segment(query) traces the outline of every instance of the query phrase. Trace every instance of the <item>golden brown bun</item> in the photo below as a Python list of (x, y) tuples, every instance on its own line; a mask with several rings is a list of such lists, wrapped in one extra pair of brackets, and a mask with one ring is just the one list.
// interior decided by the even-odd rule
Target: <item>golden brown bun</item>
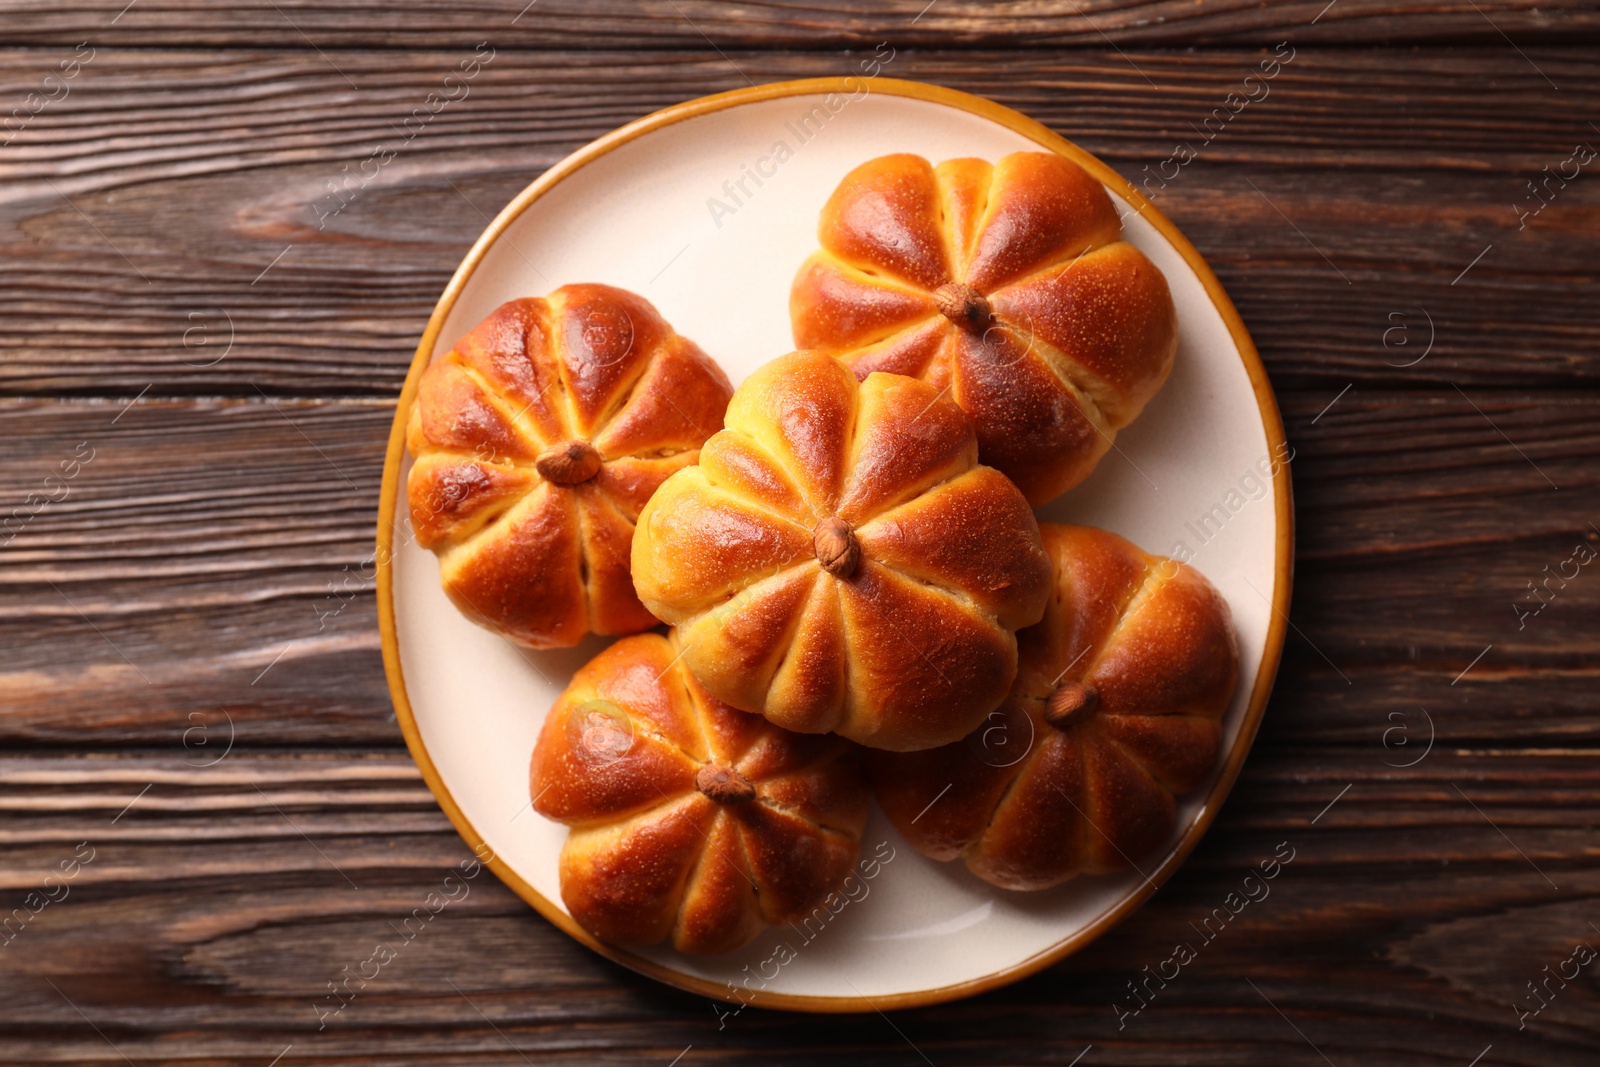
[(692, 342), (677, 335), (644, 298), (607, 285), (567, 285), (544, 299), (518, 299), (498, 308), (423, 372), (408, 426), (407, 446), (415, 460), (406, 486), (417, 543), (438, 553), (444, 590), (471, 620), (531, 648), (572, 646), (588, 632), (612, 634), (645, 630), (657, 622), (638, 601), (627, 569), (634, 524), (647, 499), (670, 474), (696, 461), (699, 447), (720, 425), (732, 388), (722, 371)]
[(537, 812), (572, 827), (560, 857), (560, 892), (569, 911), (582, 928), (607, 941), (644, 944), (667, 940), (685, 953), (722, 953), (746, 944), (767, 925), (792, 921), (818, 908), (843, 883), (855, 863), (869, 803), (856, 749), (838, 738), (796, 736), (727, 706), (708, 695), (681, 663), (676, 635), (641, 634), (618, 641), (580, 670), (552, 708), (533, 753), (530, 792)]
[(1175, 797), (1206, 782), (1218, 759), (1222, 717), (1232, 699), (1238, 675), (1238, 653), (1228, 605), (1204, 577), (1183, 563), (1145, 553), (1121, 537), (1092, 527), (1044, 525), (1041, 533), (1054, 567), (1055, 594), (1041, 624), (1020, 633), (1021, 661), (1016, 684), (1004, 705), (968, 739), (936, 750), (909, 754), (873, 753), (871, 767), (876, 795), (889, 818), (919, 852), (942, 861), (961, 857), (977, 876), (1006, 889), (1042, 889), (1083, 873), (1103, 873), (1133, 866), (1165, 841), (1175, 828)]
[(845, 366), (822, 354), (796, 353), (768, 363), (743, 383), (728, 407), (727, 428), (705, 443), (699, 465), (673, 474), (645, 507), (633, 545), (633, 573), (639, 596), (652, 613), (679, 627), (687, 665), (716, 697), (800, 733), (836, 732), (868, 746), (903, 750), (932, 747), (962, 737), (1004, 698), (1017, 668), (1015, 630), (1039, 620), (1048, 592), (1049, 567), (1027, 501), (1003, 475), (979, 464), (971, 425), (956, 405), (924, 381), (878, 373), (859, 383)]
[(849, 174), (823, 209), (819, 229), (820, 249), (801, 266), (791, 290), (791, 316), (796, 347), (823, 351), (842, 359), (862, 377), (876, 369), (919, 377), (950, 393), (975, 422), (982, 461), (1003, 471), (1036, 506), (1081, 482), (1167, 379), (1177, 346), (1177, 318), (1164, 276), (1141, 252), (1122, 240), (1120, 220), (1104, 188), (1074, 162), (1052, 153), (1014, 153), (993, 164), (962, 158), (933, 166), (919, 155), (899, 154), (872, 159)]

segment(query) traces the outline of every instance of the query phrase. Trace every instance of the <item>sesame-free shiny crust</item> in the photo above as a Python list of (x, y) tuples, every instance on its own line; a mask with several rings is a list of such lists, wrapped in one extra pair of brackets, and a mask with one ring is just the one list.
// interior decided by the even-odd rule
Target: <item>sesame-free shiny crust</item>
[(1176, 313), (1165, 279), (1144, 254), (1122, 239), (1120, 221), (1105, 189), (1074, 162), (1052, 153), (1018, 152), (994, 163), (962, 158), (934, 166), (920, 156), (899, 153), (870, 160), (846, 176), (821, 213), (819, 248), (799, 269), (790, 296), (795, 345), (834, 354), (863, 377), (875, 370), (913, 375), (946, 389), (975, 422), (982, 461), (1010, 476), (1036, 506), (1081, 482), (1167, 379), (1177, 347)]
[(529, 787), (535, 811), (571, 827), (558, 866), (563, 899), (574, 919), (593, 935), (612, 942), (638, 944), (668, 941), (679, 951), (696, 954), (731, 952), (767, 927), (808, 914), (839, 888), (855, 863), (867, 814), (867, 794), (856, 749), (838, 738), (792, 735), (718, 701), (682, 665), (676, 635), (641, 634), (619, 640), (577, 672), (548, 715), (533, 754)]
[(417, 543), (438, 553), (444, 590), (470, 619), (530, 648), (574, 645), (586, 633), (629, 633), (656, 625), (635, 594), (628, 571), (634, 524), (649, 495), (673, 472), (695, 461), (700, 444), (719, 426), (732, 389), (722, 371), (693, 343), (677, 335), (644, 298), (606, 285), (568, 285), (544, 299), (519, 299), (501, 306), (424, 371), (407, 431), (407, 446), (415, 460), (406, 486)]
[[(633, 575), (641, 600), (654, 614), (679, 627), (686, 662), (711, 693), (799, 733), (836, 732), (868, 746), (904, 750), (937, 746), (964, 735), (1005, 696), (1016, 670), (1016, 630), (1039, 619), (1047, 596), (1049, 567), (1028, 502), (1004, 475), (979, 464), (972, 426), (952, 400), (924, 381), (878, 373), (859, 383), (840, 362), (816, 353), (796, 353), (771, 362), (746, 380), (729, 404), (726, 429), (705, 442), (700, 463), (670, 477), (643, 511), (633, 545)], [(818, 552), (834, 565), (847, 527), (856, 547), (849, 569), (826, 570)]]
[(1144, 552), (1115, 534), (1090, 527), (1044, 525), (1041, 533), (1054, 570), (1054, 594), (1041, 623), (1018, 634), (1022, 661), (1011, 695), (978, 732), (957, 743), (921, 753), (874, 753), (870, 766), (880, 806), (915, 848), (938, 860), (962, 859), (977, 876), (1008, 889), (1042, 889), (1083, 873), (1104, 873), (1134, 866), (1169, 837), (1176, 823), (1176, 798), (1206, 781), (1218, 760), (1222, 720), (1238, 680), (1238, 647), (1226, 603), (1206, 579), (1188, 565)]

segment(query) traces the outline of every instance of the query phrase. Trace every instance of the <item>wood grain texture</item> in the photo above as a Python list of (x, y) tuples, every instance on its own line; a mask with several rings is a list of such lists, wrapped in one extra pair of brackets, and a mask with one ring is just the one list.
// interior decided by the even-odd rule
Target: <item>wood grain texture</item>
[[(326, 187), (383, 145), (403, 145), (397, 126), (461, 59), (454, 52), (329, 55), (244, 53), (104, 52), (80, 71), (68, 96), (39, 115), (0, 152), (0, 326), (9, 340), (0, 391), (14, 394), (136, 394), (159, 379), (161, 394), (396, 395), (416, 339), (443, 285), (488, 218), (546, 167), (606, 130), (685, 97), (744, 84), (716, 55), (500, 55), (322, 229), (313, 204), (334, 205)], [(1578, 116), (1600, 112), (1600, 61), (1584, 50), (1530, 52), (1561, 93), (1509, 47), (1424, 54), (1305, 50), (1164, 188), (1149, 179), (1261, 59), (1258, 52), (1042, 56), (1021, 73), (1003, 53), (901, 55), (885, 70), (995, 97), (1071, 136), (1145, 186), (1208, 258), (1240, 306), (1279, 386), (1559, 385), (1600, 380), (1585, 299), (1600, 252), (1600, 184), (1575, 180), (1519, 231), (1527, 181), (1597, 135)], [(760, 81), (852, 70), (845, 56), (741, 55), (738, 66)], [(0, 84), (19, 97), (38, 81), (42, 53), (0, 53)], [(119, 135), (130, 121), (144, 131), (136, 140)], [(1407, 368), (1431, 336), (1429, 358)]]
[[(1600, 536), (1600, 366), (1594, 353), (1600, 186), (1587, 171), (1519, 230), (1529, 180), (1600, 136), (1600, 15), (1589, 3), (1107, 0), (1064, 3), (556, 0), (389, 5), (85, 1), (49, 6), (2, 0), (0, 116), (24, 102), (83, 40), (95, 54), (0, 151), (0, 523), (0, 816), (0, 1064), (817, 1064), (1586, 1065), (1600, 1056), (1600, 996), (1588, 970), (1520, 1029), (1514, 1003), (1580, 940), (1600, 946), (1600, 774), (1594, 761), (1600, 576), (1528, 588)], [(468, 856), (404, 752), (382, 675), (369, 562), (383, 447), (410, 352), (446, 279), (489, 216), (545, 168), (589, 140), (658, 107), (751, 82), (852, 72), (881, 40), (896, 50), (884, 73), (980, 92), (1035, 116), (1140, 181), (1283, 39), (1296, 58), (1154, 198), (1207, 256), (1237, 302), (1272, 371), (1292, 443), (1298, 538), (1293, 624), (1273, 700), (1238, 786), (1194, 856), (1143, 910), (1084, 952), (1008, 989), (937, 1009), (821, 1019), (748, 1009), (721, 1027), (713, 1006), (617, 968), (570, 941), (484, 873), (320, 1031), (317, 1005)], [(478, 78), (320, 231), (311, 205), (343, 168), (365, 159), (481, 40), (498, 50)], [(1194, 930), (1283, 841), (1296, 858), (1213, 942)], [(1183, 941), (1199, 954), (1139, 1012), (1128, 988)], [(26, 901), (81, 847), (93, 851), (59, 900), (32, 914)]]
[(1172, 46), (1275, 42), (1291, 35), (1318, 43), (1500, 42), (1509, 34), (1522, 44), (1591, 41), (1600, 29), (1600, 12), (1580, 0), (1440, 2), (1397, 4), (1383, 0), (1297, 0), (1194, 3), (1187, 0), (921, 0), (764, 0), (729, 4), (712, 0), (472, 0), (466, 3), (407, 2), (376, 9), (351, 0), (231, 3), (219, 8), (197, 0), (83, 0), (42, 10), (24, 0), (0, 2), (0, 44), (75, 44), (86, 37), (116, 45), (265, 46), (284, 49), (472, 46), (485, 38), (504, 48), (780, 48), (817, 50), (872, 46), (887, 38), (908, 47), (1102, 48), (1108, 39), (1119, 45)]
[[(592, 955), (543, 922), (485, 872), (426, 924), (398, 927), (467, 855), (404, 756), (235, 755), (202, 769), (169, 755), (130, 753), (117, 760), (13, 756), (0, 761), (0, 810), (6, 811), (4, 901), (19, 901), (73, 854), (93, 857), (7, 942), (0, 986), (10, 1016), (30, 1019), (30, 1031), (8, 1035), (7, 1063), (109, 1062), (110, 1049), (81, 1022), (86, 1017), (132, 1062), (264, 1063), (292, 1044), (292, 1063), (516, 1062), (522, 1052), (542, 1063), (668, 1062), (690, 1044), (701, 1061), (809, 1063), (830, 1055), (867, 1063), (1065, 1063), (1092, 1042), (1102, 1063), (1320, 1063), (1295, 1026), (1333, 1061), (1456, 1066), (1494, 1042), (1499, 1064), (1587, 1064), (1600, 1031), (1593, 986), (1574, 983), (1519, 1036), (1511, 1004), (1524, 981), (1583, 939), (1599, 882), (1589, 828), (1600, 814), (1600, 772), (1585, 751), (1553, 750), (1511, 761), (1495, 750), (1437, 751), (1409, 771), (1384, 768), (1379, 747), (1314, 750), (1261, 746), (1219, 823), (1184, 869), (1134, 918), (1079, 955), (1014, 988), (936, 1009), (818, 1020), (751, 1009), (719, 1025), (709, 1002), (662, 989)], [(1119, 1028), (1116, 1006), (1137, 1007), (1126, 987), (1184, 941), (1199, 958)], [(1273, 854), (1292, 857), (1259, 898), (1205, 939), (1195, 928)], [(328, 984), (370, 957), (377, 943), (397, 946), (395, 957), (319, 1030)]]
[[(377, 401), (276, 401), (252, 400), (73, 401), (16, 400), (0, 403), (0, 435), (20, 444), (0, 458), (0, 498), (21, 503), (62, 460), (87, 446), (94, 456), (5, 546), (0, 586), (11, 609), (0, 625), (10, 658), (0, 676), (9, 712), (0, 722), (0, 745), (175, 745), (186, 728), (232, 716), (241, 745), (396, 745), (397, 737), (379, 660), (372, 579), (373, 519), (392, 405)], [(1573, 741), (1600, 728), (1592, 693), (1600, 577), (1572, 565), (1579, 577), (1528, 591), (1572, 556), (1575, 545), (1600, 542), (1600, 397), (1590, 394), (1352, 390), (1323, 412), (1334, 393), (1284, 395), (1299, 532), (1295, 618), (1275, 703), (1317, 712), (1267, 717), (1266, 735), (1281, 743), (1347, 743), (1381, 736), (1391, 713), (1414, 714), (1419, 701), (1434, 714), (1442, 744)], [(1174, 516), (1171, 538), (1192, 545), (1204, 570), (1207, 550), (1184, 525), (1198, 516)], [(1451, 682), (1489, 643), (1495, 646), (1460, 683)], [(1217, 498), (1238, 481), (1224, 471), (1217, 477)]]

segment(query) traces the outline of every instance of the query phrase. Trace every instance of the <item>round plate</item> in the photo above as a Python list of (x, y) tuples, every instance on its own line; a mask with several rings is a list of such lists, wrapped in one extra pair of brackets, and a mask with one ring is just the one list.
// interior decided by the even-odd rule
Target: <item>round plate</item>
[[(1266, 373), (1238, 315), (1209, 268), (1179, 231), (1109, 167), (1037, 123), (992, 102), (950, 90), (880, 77), (808, 80), (761, 86), (680, 104), (606, 135), (550, 169), (501, 212), (462, 263), (432, 314), (401, 395), (387, 454), (378, 525), (377, 581), (384, 659), (400, 726), (429, 786), (467, 843), (492, 850), (495, 873), (545, 917), (596, 951), (661, 981), (715, 998), (797, 1010), (860, 1011), (919, 1005), (969, 995), (1018, 979), (1087, 944), (1138, 907), (1193, 849), (1231, 786), (1255, 735), (1281, 654), (1289, 595), (1292, 539), (1287, 445)], [(1163, 270), (1177, 305), (1181, 341), (1171, 379), (1085, 484), (1041, 510), (1040, 519), (1088, 523), (1118, 532), (1150, 551), (1187, 556), (1217, 585), (1232, 609), (1241, 645), (1241, 685), (1225, 720), (1225, 756), (1206, 787), (1179, 801), (1179, 827), (1165, 848), (1122, 876), (1084, 877), (1036, 894), (996, 890), (955, 864), (940, 864), (917, 855), (875, 810), (863, 837), (863, 857), (890, 857), (822, 930), (781, 927), (766, 931), (746, 949), (724, 957), (690, 958), (665, 948), (623, 949), (600, 943), (576, 926), (561, 904), (556, 863), (567, 830), (530, 811), (528, 761), (543, 717), (574, 671), (607, 643), (594, 637), (572, 651), (528, 652), (468, 622), (443, 596), (435, 556), (415, 545), (406, 510), (397, 506), (408, 469), (403, 433), (423, 368), (500, 303), (577, 282), (605, 282), (639, 292), (721, 364), (735, 384), (759, 365), (791, 349), (788, 291), (798, 265), (815, 248), (818, 213), (845, 173), (871, 157), (905, 150), (937, 161), (1042, 149), (1071, 157), (1106, 185), (1124, 218), (1126, 236)]]

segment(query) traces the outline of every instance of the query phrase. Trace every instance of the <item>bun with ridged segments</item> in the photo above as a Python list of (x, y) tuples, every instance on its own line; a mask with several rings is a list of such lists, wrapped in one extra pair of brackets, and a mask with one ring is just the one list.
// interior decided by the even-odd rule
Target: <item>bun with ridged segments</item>
[(559, 861), (562, 899), (578, 924), (603, 940), (643, 945), (668, 940), (679, 952), (724, 953), (745, 944), (766, 927), (810, 914), (844, 883), (856, 860), (869, 802), (856, 748), (837, 738), (795, 735), (727, 706), (708, 694), (682, 664), (677, 635), (640, 634), (617, 641), (578, 672), (547, 717), (531, 761), (531, 794), (536, 811), (571, 828)]
[(417, 543), (439, 555), (443, 588), (461, 611), (474, 621), (530, 648), (572, 646), (587, 633), (624, 634), (657, 625), (635, 595), (628, 567), (635, 521), (649, 497), (670, 474), (696, 461), (700, 444), (719, 427), (732, 388), (724, 374), (693, 342), (677, 335), (646, 300), (626, 290), (584, 283), (562, 287), (545, 299), (521, 299), (502, 305), (429, 366), (421, 378), (407, 431), (407, 446), (415, 460), (406, 487)]
[(820, 249), (803, 263), (792, 286), (791, 316), (796, 346), (837, 356), (863, 377), (876, 370), (916, 376), (950, 392), (976, 426), (982, 461), (1007, 474), (1036, 506), (1081, 482), (1165, 382), (1178, 345), (1176, 312), (1164, 277), (1143, 253), (1122, 239), (1122, 224), (1104, 187), (1070, 159), (1051, 153), (1019, 152), (996, 162), (958, 158), (934, 166), (920, 156), (901, 154), (872, 159), (850, 173), (825, 205), (819, 226)]
[(979, 464), (971, 423), (940, 389), (909, 377), (874, 373), (861, 382), (838, 361), (817, 353), (794, 353), (765, 365), (742, 384), (729, 405), (725, 428), (704, 444), (698, 465), (673, 474), (645, 507), (633, 545), (633, 575), (642, 603), (678, 629), (685, 662), (707, 690), (725, 702), (801, 733), (835, 732), (867, 746), (903, 750), (933, 747), (965, 736), (1005, 697), (1016, 671), (1016, 629), (1038, 621), (1048, 595), (1049, 564), (1040, 544), (1037, 523), (1023, 496), (1003, 474)]
[(977, 876), (1006, 889), (1044, 889), (1082, 873), (1103, 873), (1134, 866), (1169, 838), (1176, 825), (1176, 797), (1207, 781), (1218, 761), (1222, 717), (1232, 700), (1238, 677), (1237, 644), (1227, 604), (1206, 579), (1188, 565), (1144, 552), (1115, 534), (1090, 527), (1045, 525), (1041, 531), (1054, 571), (1054, 595), (1041, 623), (1019, 634), (1021, 665), (1011, 694), (985, 725), (961, 742), (921, 753), (872, 753), (871, 770), (878, 801), (893, 823), (922, 854), (941, 860), (962, 859)]

